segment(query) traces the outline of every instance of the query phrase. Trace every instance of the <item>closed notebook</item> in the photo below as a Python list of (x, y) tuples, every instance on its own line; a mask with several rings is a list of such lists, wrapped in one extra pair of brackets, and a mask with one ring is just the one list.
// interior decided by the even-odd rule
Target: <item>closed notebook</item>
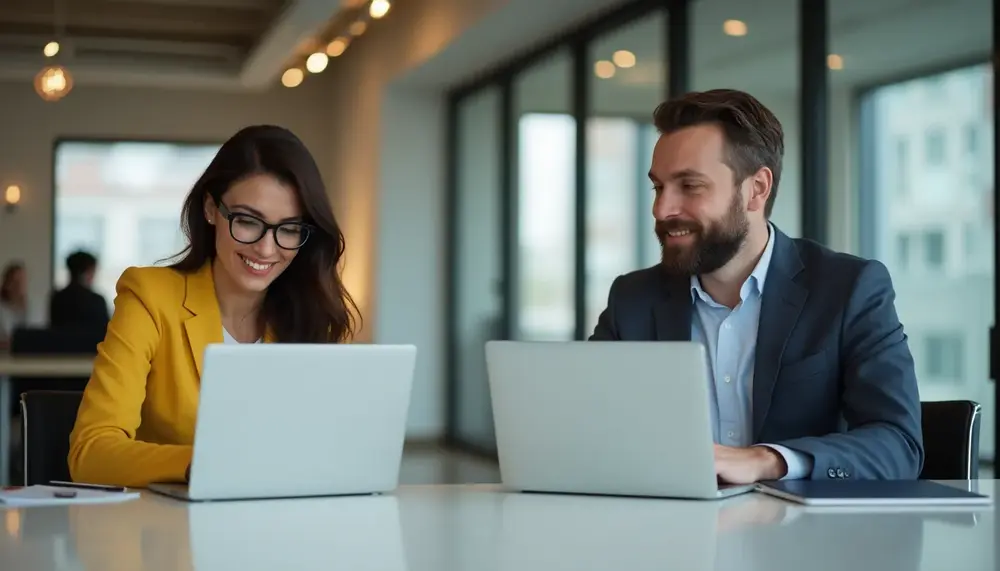
[(840, 506), (863, 505), (948, 506), (992, 505), (993, 501), (991, 497), (928, 480), (790, 480), (786, 481), (762, 482), (758, 487), (758, 491), (797, 503), (808, 505)]
[(27, 487), (0, 489), (0, 507), (27, 507), (78, 504), (116, 503), (140, 498), (140, 491), (110, 491), (63, 487), (59, 486), (33, 485)]

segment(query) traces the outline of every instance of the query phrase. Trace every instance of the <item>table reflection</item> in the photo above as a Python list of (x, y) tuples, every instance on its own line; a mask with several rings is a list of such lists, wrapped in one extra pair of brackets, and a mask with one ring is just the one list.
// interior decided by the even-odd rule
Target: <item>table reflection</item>
[(100, 506), (74, 506), (67, 511), (75, 541), (75, 557), (87, 571), (149, 570), (160, 571), (217, 571), (238, 569), (242, 571), (285, 569), (301, 570), (342, 568), (354, 570), (406, 571), (397, 502), (394, 496), (364, 496), (194, 503), (189, 504), (146, 494), (142, 501)]

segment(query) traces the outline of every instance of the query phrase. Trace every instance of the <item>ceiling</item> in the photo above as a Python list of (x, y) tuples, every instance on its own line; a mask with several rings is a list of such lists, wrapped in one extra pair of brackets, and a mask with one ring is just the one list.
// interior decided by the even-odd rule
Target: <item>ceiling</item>
[(265, 88), (271, 86), (291, 56), (336, 14), (361, 0), (1, 0), (0, 5), (0, 79), (29, 81), (46, 62), (41, 47), (58, 35), (63, 48), (56, 58), (69, 66), (77, 83), (137, 84), (176, 87), (213, 87), (241, 89)]
[[(830, 11), (829, 50), (843, 57), (843, 69), (829, 73), (832, 87), (851, 88), (988, 57), (992, 46), (992, 0), (829, 0)], [(794, 100), (799, 85), (798, 40), (799, 0), (695, 0), (691, 12), (692, 88), (734, 87), (768, 99), (779, 97)], [(544, 4), (530, 0), (511, 0), (406, 79), (409, 83), (447, 87), (456, 85), (505, 60), (512, 50), (523, 50), (572, 25), (566, 14), (582, 15), (617, 4), (608, 0), (550, 0)], [(597, 112), (648, 115), (665, 94), (665, 15), (661, 13), (645, 17), (596, 39), (590, 46), (591, 63), (611, 57), (615, 50), (629, 50), (636, 55), (636, 66), (619, 70), (611, 79), (591, 78), (593, 106)], [(514, 84), (522, 108), (566, 111), (570, 104), (569, 50), (563, 50), (529, 68)], [(747, 24), (748, 34), (733, 38), (722, 31), (723, 21), (738, 18)]]

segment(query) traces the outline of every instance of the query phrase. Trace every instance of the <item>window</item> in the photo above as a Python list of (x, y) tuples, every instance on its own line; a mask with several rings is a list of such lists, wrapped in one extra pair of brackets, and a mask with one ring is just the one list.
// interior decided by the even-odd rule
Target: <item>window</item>
[(924, 252), (926, 265), (930, 268), (935, 269), (941, 269), (944, 265), (945, 252), (944, 235), (941, 231), (930, 231), (925, 233), (923, 237), (924, 243)]
[(961, 336), (957, 334), (931, 334), (926, 336), (924, 350), (924, 373), (929, 379), (940, 380), (962, 381), (963, 376), (964, 350)]
[(906, 195), (910, 192), (909, 183), (909, 140), (901, 136), (896, 144), (896, 157), (897, 167), (898, 185), (897, 189), (900, 195)]
[(179, 216), (167, 218), (163, 217), (147, 218), (139, 220), (139, 255), (142, 259), (156, 262), (173, 257), (181, 251), (184, 246), (184, 239), (180, 225)]
[(930, 166), (940, 166), (944, 164), (945, 160), (945, 134), (942, 128), (936, 127), (930, 127), (925, 134), (925, 161)]
[(460, 102), (457, 110), (458, 126), (457, 135), (456, 242), (453, 246), (458, 270), (455, 294), (455, 334), (453, 347), (455, 363), (455, 394), (456, 409), (452, 429), (459, 440), (482, 451), (495, 451), (494, 425), (484, 350), (486, 341), (502, 337), (503, 295), (501, 210), (500, 157), (501, 138), (498, 117), (501, 104), (500, 88), (492, 87), (473, 94)]
[(900, 267), (904, 269), (909, 265), (911, 242), (910, 236), (905, 234), (900, 234), (897, 238), (897, 261)]
[(666, 84), (662, 65), (654, 64), (664, 55), (666, 14), (662, 12), (636, 21), (595, 39), (589, 47), (589, 69), (596, 71), (588, 77), (592, 96), (587, 124), (586, 255), (586, 311), (584, 334), (589, 337), (607, 303), (610, 286), (616, 277), (643, 266), (655, 241), (654, 233), (645, 231), (647, 221), (652, 222), (651, 202), (653, 197), (648, 177), (652, 146), (648, 147), (646, 130), (651, 112), (662, 99)]
[(516, 299), (515, 338), (527, 340), (573, 340), (576, 327), (575, 310), (575, 198), (576, 194), (575, 161), (576, 146), (575, 121), (570, 114), (571, 59), (569, 52), (561, 52), (531, 68), (519, 77), (514, 87), (514, 99), (517, 145), (516, 160), (512, 166), (517, 184), (517, 213), (516, 230), (518, 281)]
[(114, 297), (117, 280), (126, 267), (151, 265), (178, 252), (183, 244), (180, 237), (180, 211), (185, 197), (217, 152), (218, 146), (141, 142), (103, 142), (61, 141), (55, 147), (55, 214), (54, 235), (56, 250), (54, 274), (57, 288), (65, 284), (64, 258), (67, 253), (79, 247), (85, 247), (98, 258), (98, 270), (93, 287), (110, 302)]
[(964, 152), (969, 156), (974, 157), (978, 154), (979, 144), (979, 126), (974, 124), (969, 124), (964, 127), (965, 139), (965, 143)]
[[(993, 99), (983, 87), (992, 85), (992, 65), (982, 64), (894, 83), (882, 84), (863, 93), (857, 134), (863, 146), (859, 154), (858, 195), (863, 248), (859, 253), (882, 260), (892, 276), (899, 319), (912, 334), (910, 347), (916, 362), (921, 395), (926, 400), (972, 400), (984, 403), (995, 402), (994, 385), (989, 379), (989, 332), (994, 320), (994, 223), (992, 212), (993, 164), (989, 146), (993, 139), (994, 108), (979, 102)], [(985, 406), (980, 451), (983, 458), (994, 458), (994, 408)], [(905, 174), (899, 175), (899, 140), (909, 135), (909, 159)], [(909, 194), (899, 195), (897, 181), (904, 175), (910, 181)], [(926, 84), (947, 84), (948, 89), (929, 88), (939, 99), (926, 97)], [(990, 40), (988, 32), (973, 42), (988, 51)], [(951, 175), (965, 171), (975, 172), (980, 179)], [(947, 138), (954, 135), (955, 152), (947, 152)], [(911, 46), (901, 46), (895, 55), (902, 59)], [(979, 147), (975, 156), (964, 153), (971, 145)], [(933, 173), (925, 170), (930, 161), (938, 161)], [(923, 270), (919, 276), (910, 275), (913, 269)], [(945, 134), (941, 126), (955, 129)], [(831, 3), (833, 12), (840, 3)]]

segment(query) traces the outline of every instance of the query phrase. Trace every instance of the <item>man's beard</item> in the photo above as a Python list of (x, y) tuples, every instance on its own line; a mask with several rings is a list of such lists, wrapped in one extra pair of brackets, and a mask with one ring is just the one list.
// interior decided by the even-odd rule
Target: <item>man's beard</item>
[[(740, 194), (737, 190), (729, 210), (723, 219), (712, 223), (707, 229), (697, 221), (673, 219), (655, 222), (655, 231), (661, 243), (661, 265), (668, 274), (687, 276), (709, 274), (725, 266), (740, 250), (749, 232), (749, 223), (746, 213), (741, 206)], [(687, 229), (695, 236), (690, 245), (671, 246), (667, 242), (667, 232)]]

